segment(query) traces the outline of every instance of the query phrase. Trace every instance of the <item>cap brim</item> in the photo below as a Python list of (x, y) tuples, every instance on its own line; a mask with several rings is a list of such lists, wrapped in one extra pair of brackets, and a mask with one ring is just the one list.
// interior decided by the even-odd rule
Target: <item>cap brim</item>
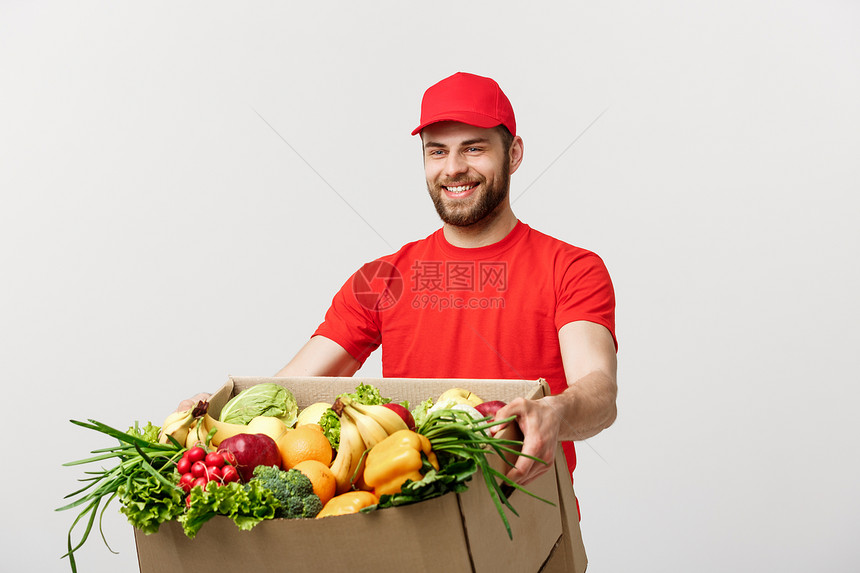
[(451, 112), (449, 111), (444, 114), (438, 115), (424, 121), (416, 128), (411, 133), (412, 136), (417, 134), (429, 125), (445, 121), (451, 121), (463, 123), (477, 127), (484, 128), (491, 128), (502, 124), (501, 120), (480, 113), (467, 111)]

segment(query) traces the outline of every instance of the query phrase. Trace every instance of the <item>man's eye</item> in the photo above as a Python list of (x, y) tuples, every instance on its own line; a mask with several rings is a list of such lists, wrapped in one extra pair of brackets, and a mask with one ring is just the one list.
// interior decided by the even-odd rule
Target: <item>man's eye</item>
[(468, 147), (467, 149), (466, 147), (466, 151), (471, 153), (480, 152), (481, 150), (481, 148), (477, 147)]

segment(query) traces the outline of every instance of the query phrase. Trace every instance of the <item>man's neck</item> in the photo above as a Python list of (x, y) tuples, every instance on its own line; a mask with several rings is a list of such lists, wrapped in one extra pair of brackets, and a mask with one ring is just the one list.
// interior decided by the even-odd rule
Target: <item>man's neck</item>
[(454, 246), (464, 248), (475, 248), (490, 245), (501, 241), (513, 230), (517, 223), (517, 218), (506, 201), (495, 211), (480, 221), (466, 227), (460, 227), (447, 224), (443, 225), (443, 234), (448, 243)]

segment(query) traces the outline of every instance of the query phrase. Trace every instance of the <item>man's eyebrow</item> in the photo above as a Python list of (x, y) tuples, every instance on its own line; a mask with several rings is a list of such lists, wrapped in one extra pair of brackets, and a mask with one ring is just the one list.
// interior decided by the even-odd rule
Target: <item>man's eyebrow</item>
[[(481, 143), (489, 143), (490, 139), (482, 137), (480, 138), (475, 138), (463, 141), (459, 143), (459, 146), (465, 147)], [(448, 146), (439, 142), (429, 141), (423, 144), (426, 149), (432, 147), (441, 148), (445, 148)]]
[(468, 140), (461, 142), (460, 146), (468, 146), (480, 143), (489, 143), (489, 138), (485, 138), (481, 137), (483, 138), (476, 138)]

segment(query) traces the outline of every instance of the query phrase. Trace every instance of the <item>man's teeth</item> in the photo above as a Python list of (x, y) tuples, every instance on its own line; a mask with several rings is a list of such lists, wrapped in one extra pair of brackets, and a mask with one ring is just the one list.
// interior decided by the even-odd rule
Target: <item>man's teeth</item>
[(451, 187), (449, 186), (445, 188), (450, 192), (455, 193), (460, 193), (465, 191), (471, 188), (473, 186), (471, 185), (463, 185), (459, 186)]

